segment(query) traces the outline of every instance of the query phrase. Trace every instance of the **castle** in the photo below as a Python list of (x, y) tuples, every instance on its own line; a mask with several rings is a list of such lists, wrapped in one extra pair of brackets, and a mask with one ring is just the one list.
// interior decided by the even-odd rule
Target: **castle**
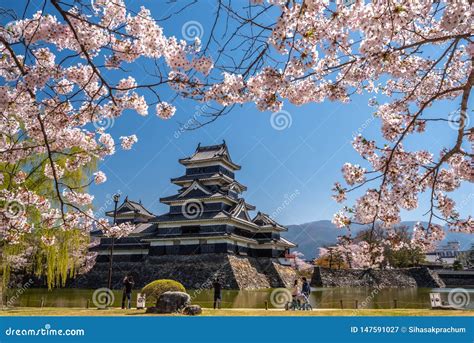
[[(235, 174), (241, 167), (232, 161), (227, 145), (223, 144), (208, 146), (199, 145), (191, 156), (178, 160), (186, 169), (184, 175), (170, 180), (180, 188), (177, 193), (159, 200), (170, 207), (167, 213), (157, 216), (150, 212), (139, 202), (132, 201), (127, 198), (115, 211), (110, 211), (105, 214), (115, 218), (116, 223), (131, 222), (137, 227), (128, 237), (113, 240), (102, 236), (99, 230), (92, 234), (100, 239), (100, 244), (94, 248), (98, 253), (96, 269), (108, 263), (112, 244), (115, 274), (115, 264), (123, 271), (129, 270), (138, 274), (139, 268), (145, 275), (136, 275), (140, 279), (167, 278), (176, 279), (189, 287), (194, 288), (199, 284), (196, 279), (208, 278), (217, 273), (225, 279), (228, 288), (252, 288), (284, 286), (291, 271), (283, 263), (290, 249), (297, 246), (280, 235), (287, 229), (264, 213), (259, 212), (252, 218), (249, 212), (255, 210), (255, 206), (249, 204), (240, 196), (247, 188), (235, 179)], [(195, 270), (201, 267), (202, 275), (195, 275)]]

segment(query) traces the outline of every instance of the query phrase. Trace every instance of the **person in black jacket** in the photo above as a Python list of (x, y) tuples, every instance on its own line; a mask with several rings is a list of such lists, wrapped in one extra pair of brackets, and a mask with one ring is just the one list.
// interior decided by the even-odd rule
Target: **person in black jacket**
[(134, 281), (132, 276), (126, 276), (123, 281), (123, 288), (122, 305), (122, 309), (125, 309), (125, 302), (126, 298), (128, 300), (128, 304), (127, 308), (130, 309), (131, 307), (131, 295), (134, 284)]
[(214, 305), (213, 303), (214, 309), (219, 308), (220, 308), (220, 304), (222, 299), (221, 288), (222, 290), (222, 285), (219, 279), (217, 277), (213, 283), (214, 295)]
[(302, 294), (306, 296), (308, 298), (311, 292), (311, 288), (309, 283), (306, 278), (307, 277), (303, 277), (302, 280), (303, 281), (302, 288)]

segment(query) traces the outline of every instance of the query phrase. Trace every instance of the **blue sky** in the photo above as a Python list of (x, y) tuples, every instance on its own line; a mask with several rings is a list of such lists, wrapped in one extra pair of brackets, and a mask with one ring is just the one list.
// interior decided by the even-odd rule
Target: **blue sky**
[[(103, 207), (112, 208), (110, 197), (117, 192), (136, 200), (141, 200), (148, 209), (156, 214), (163, 213), (168, 208), (160, 203), (158, 198), (176, 193), (177, 187), (170, 183), (170, 178), (184, 174), (184, 167), (178, 163), (178, 159), (192, 154), (199, 142), (204, 145), (221, 143), (225, 138), (233, 160), (243, 167), (237, 174), (237, 179), (249, 188), (244, 195), (249, 203), (256, 205), (258, 209), (271, 214), (279, 207), (283, 206), (276, 219), (283, 224), (295, 224), (330, 218), (342, 206), (331, 199), (333, 182), (342, 180), (340, 169), (345, 162), (363, 163), (350, 144), (354, 133), (361, 133), (368, 138), (380, 139), (380, 122), (371, 115), (375, 110), (367, 105), (369, 96), (361, 95), (352, 98), (349, 104), (327, 102), (296, 107), (285, 103), (284, 109), (291, 118), (291, 126), (283, 130), (276, 130), (271, 124), (271, 112), (259, 112), (252, 103), (236, 108), (229, 114), (198, 130), (192, 131), (182, 130), (183, 124), (191, 119), (203, 104), (177, 99), (174, 103), (177, 108), (176, 116), (166, 122), (156, 117), (151, 107), (149, 117), (142, 117), (132, 112), (127, 112), (115, 121), (109, 131), (117, 141), (119, 136), (136, 134), (139, 140), (131, 151), (117, 150), (116, 154), (101, 162), (100, 169), (107, 174), (108, 180), (105, 184), (91, 187), (91, 193), (95, 195), (94, 205), (100, 214)], [(211, 25), (213, 6), (203, 1), (188, 11), (163, 22), (166, 35), (182, 38), (182, 25), (191, 20), (198, 21), (204, 28), (204, 41)], [(416, 149), (423, 146), (437, 153), (439, 147), (454, 143), (456, 132), (443, 124), (432, 124), (426, 134), (410, 137), (406, 148)], [(461, 215), (473, 214), (474, 190), (472, 185), (464, 184), (463, 188), (454, 194)], [(175, 7), (155, 1), (132, 1), (131, 6), (137, 9), (141, 4), (150, 9), (155, 18), (162, 18), (175, 11)], [(403, 213), (402, 220), (423, 220), (422, 214), (427, 210), (428, 203), (426, 197), (421, 196), (419, 209)], [(147, 79), (148, 64), (130, 69), (139, 83)], [(441, 103), (430, 110), (434, 113), (448, 113), (456, 109), (457, 103)], [(161, 95), (163, 100), (170, 100), (171, 93), (165, 91)], [(289, 205), (285, 205), (285, 198), (293, 198)], [(116, 74), (110, 77), (125, 76)]]

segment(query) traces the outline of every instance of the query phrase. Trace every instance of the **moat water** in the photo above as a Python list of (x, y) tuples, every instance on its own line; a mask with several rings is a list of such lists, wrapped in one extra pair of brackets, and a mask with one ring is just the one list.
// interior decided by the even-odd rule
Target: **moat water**
[[(343, 308), (348, 309), (357, 307), (370, 309), (399, 308), (430, 308), (430, 292), (440, 292), (443, 301), (448, 302), (449, 292), (453, 289), (403, 288), (387, 288), (383, 289), (363, 288), (313, 288), (310, 299), (313, 308), (341, 308), (341, 302)], [(92, 301), (94, 290), (90, 289), (56, 289), (49, 291), (45, 289), (28, 289), (21, 292), (14, 290), (9, 290), (10, 305), (13, 301), (14, 306), (27, 307), (76, 307), (96, 307)], [(270, 289), (247, 291), (227, 290), (223, 291), (221, 307), (226, 308), (265, 308), (267, 302), (269, 308), (279, 307), (285, 300), (284, 292), (278, 296), (277, 291)], [(207, 290), (189, 290), (193, 303), (206, 307), (213, 307), (213, 291)], [(467, 308), (474, 309), (474, 289), (467, 289), (461, 296), (467, 299)], [(114, 301), (113, 306), (120, 306), (122, 297), (122, 291), (114, 291)], [(136, 306), (137, 290), (132, 293), (132, 306)]]

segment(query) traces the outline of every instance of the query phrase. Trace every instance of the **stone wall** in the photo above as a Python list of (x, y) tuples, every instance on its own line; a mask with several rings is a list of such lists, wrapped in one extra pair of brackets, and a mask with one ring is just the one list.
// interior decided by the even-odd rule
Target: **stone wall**
[(436, 271), (429, 269), (425, 267), (420, 267), (416, 268), (409, 268), (407, 271), (408, 275), (414, 278), (418, 286), (418, 287), (437, 288), (442, 288), (446, 287), (446, 285), (442, 278), (438, 275)]
[[(275, 287), (284, 287), (290, 284), (294, 275), (292, 268), (280, 265), (276, 260), (268, 258), (258, 258), (238, 256), (227, 254), (202, 254), (198, 255), (171, 255), (148, 257), (139, 262), (113, 262), (112, 288), (119, 290), (122, 286), (122, 280), (125, 275), (133, 275), (137, 289), (152, 281), (158, 279), (172, 279), (180, 282), (188, 289), (210, 288), (215, 277), (219, 277), (225, 289), (244, 289), (248, 290)], [(101, 262), (96, 264), (90, 272), (73, 280), (69, 285), (72, 287), (85, 288), (107, 287), (108, 268), (108, 262)]]
[[(283, 287), (290, 288), (293, 286), (294, 281), (296, 277), (296, 273), (294, 269), (288, 266), (284, 266), (277, 262), (273, 261), (272, 263), (274, 268), (281, 280), (283, 284)], [(282, 287), (281, 283), (279, 286), (274, 286), (277, 287)]]
[(442, 270), (435, 271), (448, 287), (470, 287), (468, 288), (474, 287), (474, 271), (464, 271)]
[(414, 268), (390, 270), (375, 270), (371, 269), (363, 270), (336, 270), (325, 268), (315, 267), (312, 278), (311, 285), (317, 287), (386, 287), (390, 288), (416, 287), (445, 287), (444, 283), (435, 272), (425, 268)]
[(244, 258), (236, 256), (229, 255), (228, 258), (229, 263), (232, 269), (235, 280), (238, 286), (232, 288), (241, 289), (245, 289), (249, 290), (263, 288), (271, 288), (271, 283), (265, 272), (262, 268), (260, 264), (255, 259), (251, 258)]
[(245, 289), (249, 290), (254, 289), (269, 288), (290, 287), (292, 284), (296, 275), (295, 270), (290, 267), (281, 265), (277, 260), (270, 258), (253, 258), (228, 255), (229, 261), (233, 269), (236, 280), (239, 285), (239, 289)]

